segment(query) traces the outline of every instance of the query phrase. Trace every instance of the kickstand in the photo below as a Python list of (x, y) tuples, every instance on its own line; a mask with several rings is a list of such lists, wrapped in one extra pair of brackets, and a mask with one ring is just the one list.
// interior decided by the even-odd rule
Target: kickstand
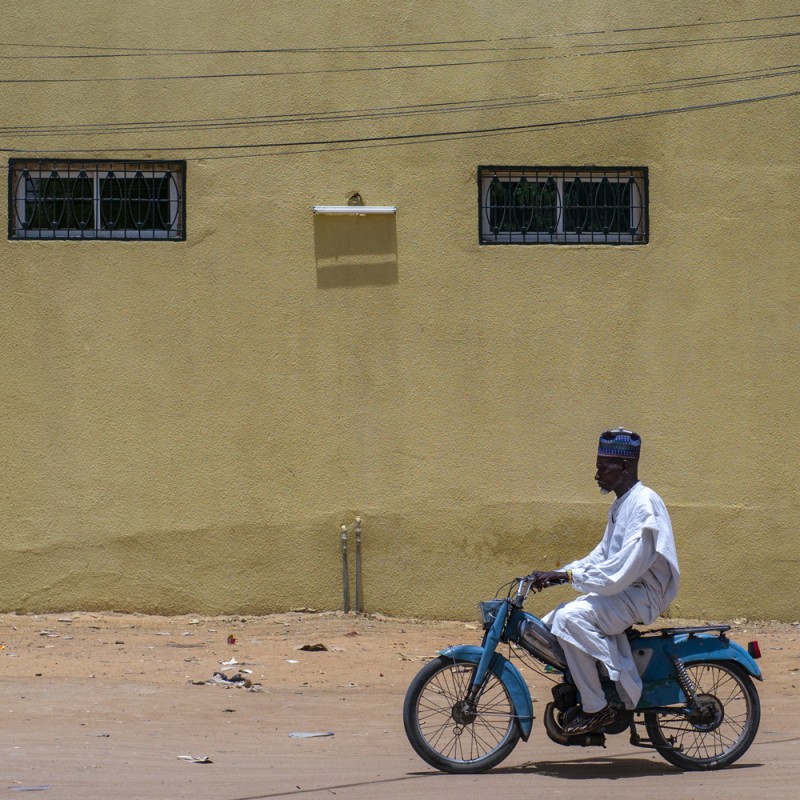
[(680, 747), (672, 746), (666, 747), (655, 745), (648, 739), (643, 739), (638, 733), (636, 729), (636, 723), (631, 719), (630, 728), (630, 744), (633, 746), (648, 749), (653, 749), (661, 752), (665, 750), (680, 750)]
[(630, 744), (633, 746), (642, 746), (641, 742), (641, 738), (636, 728), (636, 724), (632, 717), (630, 724)]

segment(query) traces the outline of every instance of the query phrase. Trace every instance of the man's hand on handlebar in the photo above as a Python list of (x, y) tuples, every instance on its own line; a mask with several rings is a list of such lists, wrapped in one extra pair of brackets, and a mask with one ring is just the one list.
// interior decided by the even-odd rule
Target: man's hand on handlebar
[(531, 581), (536, 591), (541, 591), (552, 586), (568, 583), (569, 579), (567, 573), (562, 571), (543, 571), (531, 573), (528, 577)]

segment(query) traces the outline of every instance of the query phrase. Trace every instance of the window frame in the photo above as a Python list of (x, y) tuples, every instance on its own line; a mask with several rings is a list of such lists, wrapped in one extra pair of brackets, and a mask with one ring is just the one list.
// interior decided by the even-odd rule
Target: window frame
[[(187, 162), (183, 160), (71, 159), (12, 158), (8, 163), (8, 239), (19, 241), (186, 241), (186, 188)], [(27, 227), (26, 216), (31, 202), (42, 204), (30, 217), (47, 212), (41, 210), (48, 198), (30, 201), (28, 195), (29, 181), (49, 181), (54, 172), (63, 190), (65, 181), (74, 181), (72, 193), (53, 200), (61, 202), (60, 214), (72, 217), (76, 225)], [(105, 203), (119, 203), (116, 218), (122, 217), (129, 224), (141, 210), (141, 202), (151, 203), (145, 219), (152, 218), (149, 225), (116, 228), (107, 224)], [(164, 189), (161, 185), (166, 178), (167, 197), (131, 197), (131, 190), (140, 174), (145, 187)], [(168, 203), (169, 220), (159, 219), (163, 227), (155, 227), (156, 203)], [(81, 203), (91, 203), (91, 224), (81, 225), (78, 216), (87, 216)], [(88, 183), (91, 187), (91, 196), (73, 194), (78, 181), (87, 181), (81, 188), (82, 193)], [(115, 180), (110, 194), (104, 194), (104, 181), (112, 173)], [(126, 196), (113, 194), (113, 186), (123, 187), (127, 184)]]
[[(511, 245), (599, 245), (620, 246), (641, 245), (649, 243), (649, 169), (644, 166), (519, 166), (479, 165), (477, 171), (478, 203), (478, 237), (480, 246)], [(539, 186), (545, 186), (548, 179), (552, 179), (556, 190), (557, 203), (553, 207), (508, 204), (503, 206), (503, 223), (507, 225), (505, 215), (523, 209), (532, 224), (535, 213), (555, 212), (556, 218), (556, 230), (501, 230), (492, 227), (489, 217), (495, 208), (488, 199), (492, 183), (496, 177), (501, 184), (518, 187), (523, 176), (530, 187), (532, 182)], [(599, 208), (613, 217), (620, 210), (620, 206), (574, 206), (572, 211), (565, 200), (572, 190), (564, 188), (567, 183), (571, 184), (579, 177), (584, 185), (596, 183), (600, 185), (605, 178), (610, 185), (629, 185), (627, 209), (630, 215), (626, 231), (564, 230), (565, 220), (570, 212), (593, 216)], [(619, 193), (624, 197), (627, 189), (623, 188)], [(583, 209), (576, 213), (574, 208)]]

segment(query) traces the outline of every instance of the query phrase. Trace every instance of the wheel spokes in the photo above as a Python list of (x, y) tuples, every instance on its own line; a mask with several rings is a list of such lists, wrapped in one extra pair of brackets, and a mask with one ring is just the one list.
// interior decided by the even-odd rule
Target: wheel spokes
[(741, 685), (734, 675), (722, 668), (710, 665), (702, 665), (693, 668), (690, 664), (688, 668), (698, 696), (720, 704), (717, 713), (721, 716), (710, 724), (708, 730), (703, 730), (700, 722), (694, 723), (682, 715), (665, 715), (659, 718), (659, 726), (662, 731), (685, 756), (701, 760), (708, 760), (720, 757), (734, 748), (746, 734), (749, 712), (748, 699)]
[(461, 665), (450, 665), (434, 675), (420, 694), (418, 702), (418, 719), (420, 731), (430, 746), (447, 758), (463, 762), (475, 761), (496, 750), (509, 735), (513, 727), (514, 711), (505, 687), (494, 675), (490, 675), (473, 709), (469, 709), (468, 716), (469, 721), (461, 721), (461, 705), (467, 696), (474, 668)]

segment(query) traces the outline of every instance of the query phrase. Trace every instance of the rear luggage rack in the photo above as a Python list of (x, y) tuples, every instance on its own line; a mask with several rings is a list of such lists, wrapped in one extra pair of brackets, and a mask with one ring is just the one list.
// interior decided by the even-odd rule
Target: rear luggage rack
[(652, 636), (658, 636), (665, 637), (684, 634), (691, 636), (695, 634), (717, 632), (721, 635), (730, 630), (731, 626), (723, 624), (715, 625), (680, 627), (666, 628), (637, 632), (639, 637)]

